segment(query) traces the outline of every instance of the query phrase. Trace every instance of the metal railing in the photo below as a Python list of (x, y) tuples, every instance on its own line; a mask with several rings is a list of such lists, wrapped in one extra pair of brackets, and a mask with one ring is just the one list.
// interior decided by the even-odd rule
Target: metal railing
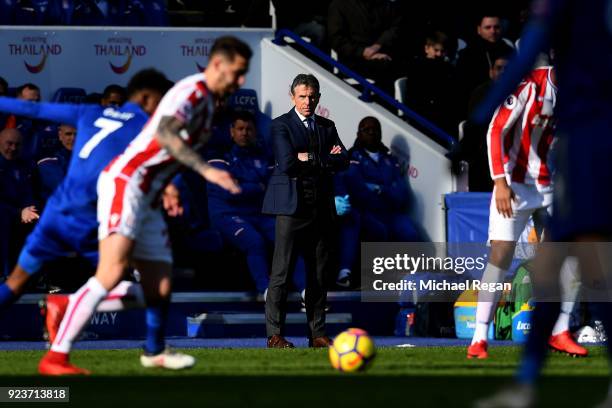
[(451, 136), (443, 130), (425, 118), (398, 101), (357, 73), (340, 62), (333, 59), (328, 55), (303, 39), (298, 35), (287, 29), (277, 30), (273, 43), (280, 46), (284, 46), (288, 44), (285, 38), (289, 38), (296, 44), (309, 53), (324, 61), (324, 63), (328, 64), (336, 68), (343, 74), (355, 80), (363, 88), (358, 98), (366, 102), (373, 102), (372, 95), (376, 94), (380, 99), (394, 108), (402, 112), (406, 117), (415, 122), (422, 128), (431, 133), (437, 141), (452, 151), (456, 148), (457, 141)]

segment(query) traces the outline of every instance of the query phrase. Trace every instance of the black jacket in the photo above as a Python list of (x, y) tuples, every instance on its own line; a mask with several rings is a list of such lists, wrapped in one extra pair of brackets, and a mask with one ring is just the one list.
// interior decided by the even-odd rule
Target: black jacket
[[(286, 215), (294, 215), (298, 209), (298, 204), (304, 204), (304, 189), (307, 184), (314, 187), (319, 200), (328, 201), (331, 209), (333, 206), (333, 173), (347, 168), (349, 163), (348, 154), (339, 138), (334, 122), (315, 114), (316, 130), (315, 134), (318, 139), (318, 148), (313, 149), (308, 131), (296, 113), (294, 108), (287, 113), (282, 115), (272, 121), (271, 132), (275, 163), (273, 172), (270, 178), (264, 199), (262, 212), (267, 214)], [(310, 152), (313, 159), (306, 162), (297, 159), (300, 152)], [(343, 151), (339, 154), (334, 155), (328, 154), (334, 145), (340, 145)]]
[(457, 78), (462, 87), (463, 100), (466, 104), (471, 92), (478, 86), (489, 79), (489, 70), (492, 66), (497, 58), (504, 55), (508, 56), (513, 52), (513, 48), (511, 47), (502, 40), (494, 44), (484, 40), (479, 37), (477, 37), (469, 43), (467, 47), (460, 51), (457, 63)]

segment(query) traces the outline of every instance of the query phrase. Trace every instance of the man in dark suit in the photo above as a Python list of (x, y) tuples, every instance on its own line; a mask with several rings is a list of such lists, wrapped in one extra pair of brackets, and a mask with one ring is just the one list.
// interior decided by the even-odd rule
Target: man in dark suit
[(327, 274), (330, 250), (333, 240), (333, 224), (336, 216), (333, 191), (333, 173), (348, 168), (348, 154), (341, 142), (333, 122), (314, 113), (320, 97), (318, 80), (311, 74), (298, 74), (291, 85), (291, 99), (296, 107), (272, 121), (271, 130), (275, 160), (275, 166), (264, 198), (263, 213), (276, 214), (275, 247), (266, 304), (266, 327), (268, 338), (267, 346), (273, 348), (294, 348), (283, 336), (286, 312), (287, 289), (290, 271), (293, 271), (298, 253), (303, 255), (306, 268), (306, 281), (305, 302), (309, 333), (309, 347), (326, 347), (331, 343), (325, 332), (325, 315)]

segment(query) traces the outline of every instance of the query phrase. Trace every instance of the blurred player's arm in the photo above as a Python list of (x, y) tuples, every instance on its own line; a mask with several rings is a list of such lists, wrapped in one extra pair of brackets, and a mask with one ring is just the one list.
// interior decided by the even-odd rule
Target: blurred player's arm
[[(215, 185), (211, 184), (209, 186), (211, 192), (214, 191), (214, 193), (223, 198), (223, 200), (230, 202), (240, 202), (243, 200), (261, 196), (266, 191), (266, 186), (264, 183), (260, 182), (244, 180), (240, 180), (240, 186), (241, 192), (238, 194), (232, 194), (227, 191), (222, 189)], [(209, 165), (221, 170), (227, 171), (231, 173), (229, 163), (222, 159), (212, 159), (208, 161)]]
[(0, 97), (0, 111), (26, 117), (37, 119), (42, 119), (76, 126), (81, 112), (81, 105), (66, 104), (60, 103), (38, 102), (33, 102), (5, 97)]
[(176, 160), (180, 163), (196, 172), (208, 181), (218, 185), (232, 193), (239, 193), (241, 190), (229, 172), (223, 170), (217, 169), (207, 164), (201, 156), (187, 144), (181, 135), (187, 133), (184, 123), (175, 116), (163, 116), (161, 120), (155, 136), (160, 145)]
[(495, 184), (494, 195), (495, 193), (496, 207), (499, 213), (508, 218), (512, 217), (512, 208), (511, 203), (514, 198), (514, 193), (507, 183), (503, 161), (503, 155), (504, 141), (509, 137), (508, 133), (512, 131), (518, 120), (522, 115), (525, 108), (525, 100), (529, 93), (533, 91), (530, 87), (523, 84), (498, 107), (494, 114), (488, 129), (487, 136), (487, 145), (490, 174)]

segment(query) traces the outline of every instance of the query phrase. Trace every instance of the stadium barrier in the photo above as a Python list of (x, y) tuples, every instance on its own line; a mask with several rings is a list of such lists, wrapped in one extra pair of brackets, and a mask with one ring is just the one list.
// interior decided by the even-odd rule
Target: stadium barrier
[[(251, 292), (189, 292), (191, 293), (173, 293), (168, 320), (167, 337), (261, 337), (265, 337), (264, 304), (255, 300)], [(330, 309), (328, 315), (330, 332), (335, 333), (351, 326), (368, 327), (370, 333), (377, 335), (388, 335), (393, 332), (395, 315), (397, 304), (361, 304), (359, 292), (330, 292), (328, 298)], [(41, 340), (43, 333), (43, 323), (38, 308), (38, 303), (44, 296), (39, 294), (26, 294), (0, 317), (0, 340)], [(145, 337), (145, 322), (143, 310), (130, 310), (121, 312), (95, 313), (84, 333), (84, 339), (141, 339)], [(299, 293), (291, 293), (288, 298), (289, 316), (287, 327), (287, 334), (293, 336), (307, 336), (307, 328)]]

